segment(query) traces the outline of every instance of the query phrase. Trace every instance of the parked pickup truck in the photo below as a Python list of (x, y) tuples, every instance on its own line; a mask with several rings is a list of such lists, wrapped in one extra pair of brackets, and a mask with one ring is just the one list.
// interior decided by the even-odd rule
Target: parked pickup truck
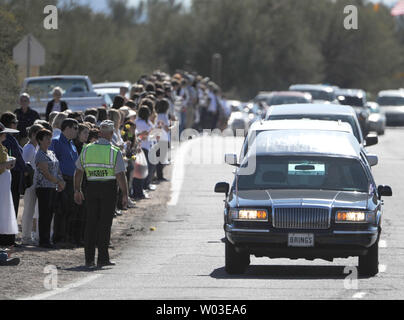
[(53, 99), (52, 92), (55, 87), (60, 87), (63, 91), (63, 95), (62, 100), (66, 102), (70, 110), (75, 111), (82, 111), (94, 107), (106, 106), (106, 102), (104, 97), (99, 95), (94, 91), (92, 83), (88, 76), (70, 76), (61, 75), (59, 76), (47, 76), (26, 78), (23, 83), (21, 93), (26, 92), (31, 96), (31, 108), (37, 111), (40, 115), (44, 115), (46, 111), (46, 107), (48, 102)]

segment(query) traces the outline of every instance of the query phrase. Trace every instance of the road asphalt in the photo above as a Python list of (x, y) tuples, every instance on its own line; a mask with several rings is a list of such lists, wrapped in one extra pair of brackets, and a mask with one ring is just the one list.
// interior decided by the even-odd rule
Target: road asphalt
[(223, 195), (212, 192), (217, 181), (231, 182), (234, 168), (223, 164), (224, 153), (239, 152), (242, 141), (218, 137), (197, 139), (182, 145), (175, 162), (172, 194), (174, 198), (161, 215), (161, 222), (157, 223), (155, 232), (134, 237), (118, 260), (116, 266), (97, 271), (82, 282), (35, 297), (42, 299), (141, 299), (161, 300), (182, 299), (246, 300), (297, 299), (311, 300), (322, 299), (401, 299), (404, 295), (404, 223), (403, 214), (404, 200), (402, 196), (404, 189), (404, 150), (401, 145), (404, 140), (404, 129), (387, 129), (377, 145), (370, 148), (370, 152), (379, 155), (379, 165), (373, 168), (376, 183), (390, 185), (393, 190), (393, 197), (385, 199), (382, 234), (380, 244), (380, 273), (374, 278), (360, 278), (357, 282), (347, 279), (349, 268), (357, 266), (357, 258), (337, 259), (333, 262), (259, 258), (252, 257), (250, 266), (245, 274), (240, 276), (228, 276), (224, 270)]

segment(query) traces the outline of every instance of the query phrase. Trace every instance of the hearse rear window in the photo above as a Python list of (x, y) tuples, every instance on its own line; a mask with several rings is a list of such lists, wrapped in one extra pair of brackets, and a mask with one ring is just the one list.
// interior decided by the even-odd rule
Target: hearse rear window
[(325, 163), (321, 163), (309, 161), (297, 161), (295, 162), (293, 161), (289, 163), (288, 168), (288, 175), (297, 175), (295, 176), (301, 175), (305, 176), (307, 175), (324, 176), (326, 172), (325, 169)]

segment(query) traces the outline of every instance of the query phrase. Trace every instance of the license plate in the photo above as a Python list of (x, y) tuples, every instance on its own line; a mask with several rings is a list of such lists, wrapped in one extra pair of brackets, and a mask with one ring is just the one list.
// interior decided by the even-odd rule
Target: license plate
[(288, 237), (288, 246), (291, 247), (314, 247), (314, 234), (289, 234)]

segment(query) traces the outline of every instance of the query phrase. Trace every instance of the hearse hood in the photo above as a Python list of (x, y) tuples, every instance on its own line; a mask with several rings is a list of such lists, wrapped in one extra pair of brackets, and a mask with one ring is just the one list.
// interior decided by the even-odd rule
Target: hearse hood
[(327, 190), (238, 190), (238, 200), (235, 191), (234, 191), (230, 199), (230, 203), (232, 207), (256, 207), (289, 206), (296, 207), (316, 205), (317, 206), (345, 208), (367, 209), (369, 200), (371, 200), (366, 193), (350, 192)]

